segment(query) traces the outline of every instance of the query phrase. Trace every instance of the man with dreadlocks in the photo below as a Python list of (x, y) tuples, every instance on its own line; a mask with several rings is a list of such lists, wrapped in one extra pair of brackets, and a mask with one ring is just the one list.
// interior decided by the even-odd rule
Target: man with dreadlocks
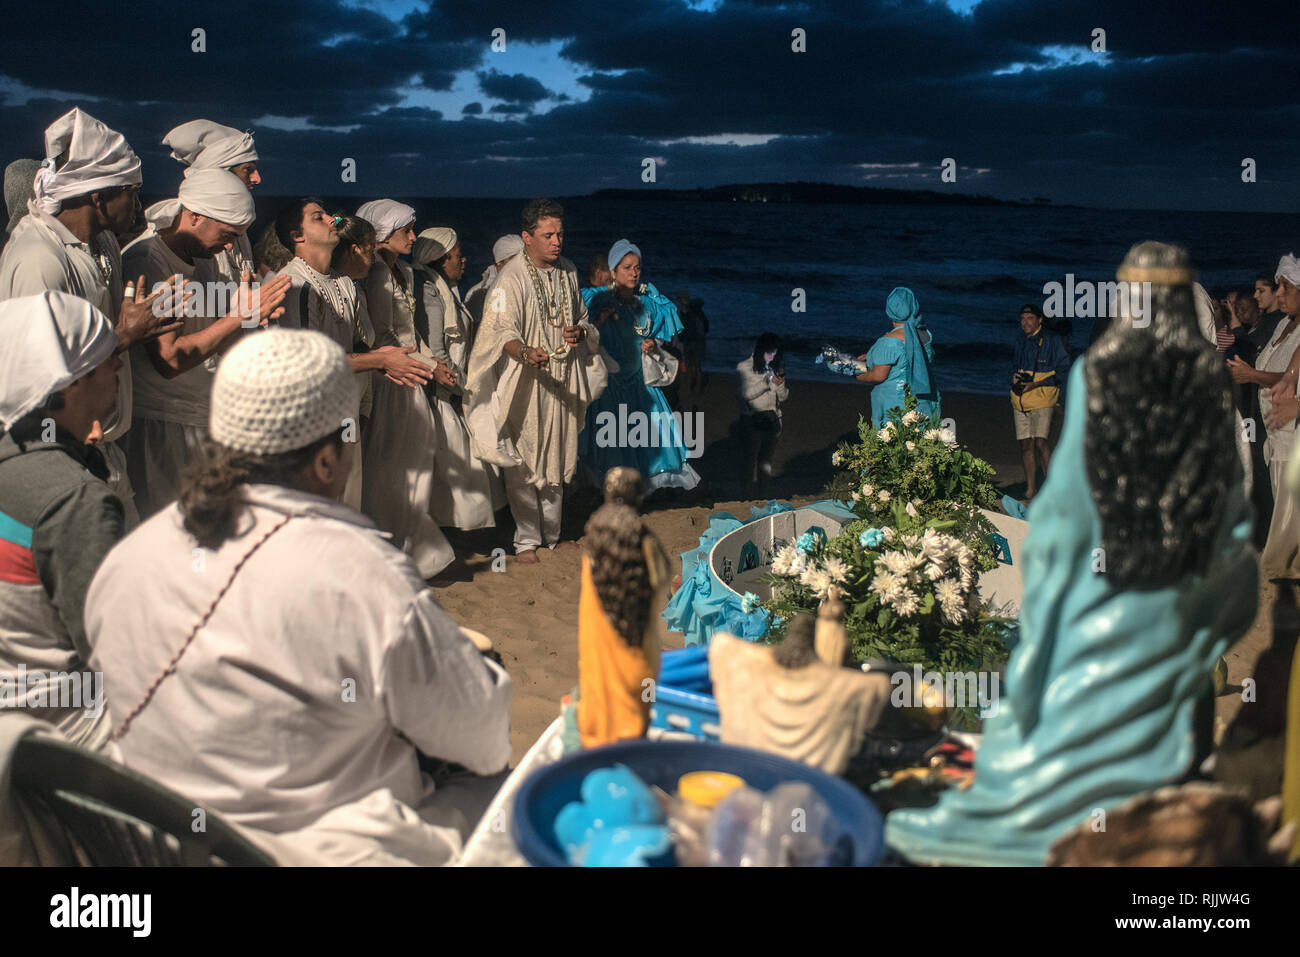
[(668, 559), (656, 537), (645, 527), (637, 510), (643, 493), (640, 473), (628, 467), (613, 468), (605, 476), (605, 503), (593, 513), (586, 526), (586, 553), (583, 557), (579, 615), (579, 697), (577, 719), (582, 745), (588, 748), (644, 735), (648, 724), (653, 684), (658, 675), (663, 619), (655, 612), (666, 603), (670, 577)]
[(1258, 569), (1236, 444), (1236, 422), (1228, 374), (1214, 348), (1198, 333), (1190, 259), (1181, 248), (1147, 241), (1132, 248), (1117, 273), (1122, 283), (1151, 283), (1149, 323), (1138, 323), (1123, 296), (1118, 316), (1071, 372), (1064, 426), (1051, 474), (1029, 509), (1030, 531), (1023, 550), (1023, 578), (1036, 586), (1026, 591), (1020, 617), (1020, 637), (1007, 666), (1004, 698), (985, 726), (971, 789), (947, 792), (933, 808), (895, 811), (887, 818), (887, 842), (912, 861), (965, 865), (1043, 865), (1053, 841), (1102, 810), (1118, 808), (1139, 794), (1184, 781), (1209, 753), (1213, 715), (1210, 673), (1221, 652), (1249, 628), (1257, 611)]

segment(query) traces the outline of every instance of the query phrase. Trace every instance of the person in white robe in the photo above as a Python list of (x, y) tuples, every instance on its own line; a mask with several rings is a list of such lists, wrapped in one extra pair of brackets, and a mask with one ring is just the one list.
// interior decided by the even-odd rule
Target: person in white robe
[[(422, 388), (401, 385), (387, 378), (375, 382), (371, 424), (364, 446), (363, 510), (382, 528), (390, 532), (426, 579), (435, 576), (456, 558), (453, 551), (432, 515), (438, 430), (434, 414)], [(379, 255), (365, 282), (365, 294), (377, 345), (403, 348), (433, 368), (433, 380), (449, 386), (454, 381), (447, 367), (436, 359), (428, 345), (415, 331), (414, 277), (410, 266), (397, 257), (409, 254), (415, 241), (413, 208), (386, 198), (361, 205), (356, 215), (374, 226)]]
[[(365, 302), (351, 277), (337, 266), (349, 264), (347, 256), (337, 265), (334, 260), (340, 249), (340, 218), (327, 214), (317, 199), (305, 198), (289, 205), (278, 215), (276, 227), (295, 256), (277, 275), (288, 278), (293, 285), (281, 326), (322, 331), (343, 348), (354, 371), (358, 374), (361, 395), (359, 427), (345, 439), (363, 443), (372, 416), (375, 372), (381, 372), (400, 385), (422, 385), (431, 379), (434, 369), (410, 356), (408, 350), (393, 346), (374, 347), (375, 341)], [(363, 455), (354, 456), (351, 474), (343, 498), (344, 503), (361, 511), (363, 498)], [(343, 252), (367, 259), (365, 250), (351, 251), (358, 244), (369, 247), (366, 276), (374, 262), (374, 231), (365, 220), (353, 219), (370, 234), (357, 237), (360, 243), (349, 242)]]
[(1275, 275), (1277, 286), (1276, 301), (1283, 316), (1266, 347), (1259, 352), (1255, 364), (1261, 412), (1268, 433), (1264, 447), (1275, 504), (1266, 542), (1260, 556), (1261, 573), (1268, 579), (1300, 579), (1300, 505), (1288, 494), (1286, 472), (1300, 425), (1293, 414), (1284, 414), (1283, 409), (1294, 408), (1285, 401), (1300, 392), (1294, 372), (1300, 353), (1300, 259), (1291, 253), (1280, 258)]
[[(198, 170), (223, 169), (238, 177), (251, 192), (262, 181), (258, 166), (259, 160), (252, 135), (205, 119), (199, 119), (182, 124), (168, 132), (161, 142), (171, 150), (171, 157), (186, 167), (185, 177)], [(223, 249), (214, 257), (219, 274), (229, 281), (239, 282), (245, 268), (256, 273), (251, 241), (246, 232), (236, 238), (227, 249)]]
[(227, 171), (215, 168), (196, 171), (182, 182), (176, 199), (151, 206), (148, 214), (155, 229), (128, 245), (123, 255), (126, 274), (145, 277), (146, 289), (160, 291), (165, 301), (158, 305), (184, 321), (179, 330), (138, 345), (130, 351), (134, 394), (134, 423), (122, 443), (140, 515), (147, 518), (177, 498), (183, 469), (199, 461), (206, 436), (210, 387), (221, 353), (249, 331), (280, 316), (289, 280), (274, 280), (256, 287), (230, 282), (221, 272), (214, 258), (245, 233), (255, 216), (252, 198), (242, 181)]
[[(339, 346), (315, 331), (269, 329), (240, 341), (221, 362), (213, 386), (210, 421), (213, 454), (177, 503), (152, 518), (110, 552), (93, 581), (86, 602), (87, 629), (113, 710), (113, 745), (122, 762), (240, 825), (284, 839), (322, 828), (333, 838), (335, 859), (348, 857), (350, 841), (381, 846), (408, 863), (445, 864), (455, 855), (499, 782), (487, 778), (480, 789), (439, 788), (419, 769), (420, 754), (462, 765), (478, 776), (497, 774), (508, 762), (511, 681), (441, 609), (415, 568), (364, 516), (338, 502), (356, 446), (342, 441), (340, 423), (358, 415), (358, 380)], [(167, 601), (139, 601), (142, 581)]]
[(523, 251), (524, 244), (519, 234), (507, 234), (498, 238), (493, 246), (493, 261), (483, 272), (479, 282), (470, 288), (464, 297), (464, 301), (474, 322), (472, 328), (475, 332), (482, 318), (483, 307), (487, 294), (500, 271), (509, 259)]
[(574, 265), (560, 255), (563, 241), (563, 209), (552, 200), (534, 200), (523, 210), (521, 238), (526, 250), (505, 264), (490, 290), (470, 358), (466, 388), (467, 422), (476, 456), (503, 469), (510, 508), (516, 524), (514, 545), (519, 562), (538, 562), (537, 548), (577, 545), (560, 541), (564, 483), (572, 480), (578, 466), (578, 436), (584, 425), (586, 408), (607, 385), (607, 369), (597, 331), (588, 320)]
[(469, 530), (495, 526), (494, 511), (505, 505), (504, 485), (496, 468), (474, 456), (460, 406), (475, 324), (455, 285), (464, 271), (465, 261), (456, 232), (448, 227), (434, 227), (420, 232), (413, 249), (417, 333), (428, 342), (432, 354), (449, 368), (455, 380), (451, 386), (438, 385), (427, 391), (435, 416), (437, 431), (436, 477), (431, 507), (434, 518), (439, 524)]
[[(119, 354), (138, 341), (178, 328), (179, 322), (153, 313), (154, 296), (137, 287), (137, 277), (124, 281), (121, 253), (115, 233), (129, 229), (139, 211), (140, 161), (122, 135), (76, 107), (55, 121), (45, 132), (45, 159), (34, 180), (34, 197), (0, 256), (0, 300), (52, 291), (66, 292), (84, 299), (115, 320)], [(130, 365), (124, 364), (118, 375), (118, 400), (109, 421), (101, 423), (104, 436), (99, 446), (109, 469), (108, 484), (122, 503), (127, 529), (139, 523), (124, 455), (117, 442), (131, 427), (133, 387)]]

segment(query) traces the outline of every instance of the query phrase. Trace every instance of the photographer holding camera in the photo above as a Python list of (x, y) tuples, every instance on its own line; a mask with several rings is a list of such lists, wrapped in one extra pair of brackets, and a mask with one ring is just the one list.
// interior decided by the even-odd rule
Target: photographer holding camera
[(1059, 403), (1060, 389), (1066, 380), (1070, 364), (1068, 352), (1059, 335), (1044, 328), (1044, 314), (1035, 304), (1025, 304), (1021, 310), (1019, 319), (1023, 337), (1018, 340), (1011, 372), (1011, 399), (1017, 439), (1020, 445), (1026, 480), (1025, 501), (1031, 500), (1037, 494), (1039, 466), (1045, 479), (1050, 458), (1049, 436), (1053, 412)]

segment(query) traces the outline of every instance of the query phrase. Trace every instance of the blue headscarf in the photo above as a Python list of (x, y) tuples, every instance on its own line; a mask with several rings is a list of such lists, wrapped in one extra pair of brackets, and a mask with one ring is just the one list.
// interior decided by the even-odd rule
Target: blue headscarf
[(637, 255), (638, 259), (642, 259), (641, 252), (637, 246), (626, 239), (620, 239), (613, 245), (609, 251), (607, 260), (609, 268), (612, 272), (625, 256), (630, 253)]
[(906, 374), (908, 384), (913, 396), (930, 396), (934, 391), (931, 383), (929, 365), (919, 333), (923, 326), (923, 320), (915, 297), (911, 290), (905, 287), (895, 287), (887, 297), (886, 314), (894, 322), (903, 324), (905, 332), (904, 353), (901, 362)]

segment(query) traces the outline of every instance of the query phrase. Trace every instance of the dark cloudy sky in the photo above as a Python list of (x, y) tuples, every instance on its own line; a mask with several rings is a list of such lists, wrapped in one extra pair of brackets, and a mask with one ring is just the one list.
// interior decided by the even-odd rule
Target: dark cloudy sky
[[(932, 0), (815, 0), (798, 4), (757, 0), (589, 0), (519, 3), (484, 0), (197, 0), (132, 0), (128, 3), (9, 4), (0, 31), (0, 141), (8, 159), (42, 154), (42, 128), (75, 104), (123, 132), (144, 160), (146, 192), (171, 190), (180, 177), (158, 141), (171, 126), (201, 116), (255, 132), (268, 194), (316, 192), (334, 195), (510, 196), (583, 194), (602, 187), (657, 188), (796, 179), (853, 184), (941, 189), (1105, 207), (1296, 211), (1300, 206), (1300, 10), (1294, 0), (1230, 3), (1219, 0)], [(958, 166), (957, 183), (940, 182), (939, 163), (951, 156)], [(357, 161), (356, 185), (339, 182), (343, 158)], [(657, 183), (642, 183), (642, 161), (657, 160)], [(206, 30), (206, 53), (191, 52), (193, 29)], [(1257, 163), (1257, 183), (1242, 183), (1242, 161)], [(806, 53), (790, 49), (795, 28), (806, 33)], [(1095, 28), (1105, 30), (1105, 53), (1091, 50)], [(504, 53), (490, 46), (497, 28), (506, 31)]]

